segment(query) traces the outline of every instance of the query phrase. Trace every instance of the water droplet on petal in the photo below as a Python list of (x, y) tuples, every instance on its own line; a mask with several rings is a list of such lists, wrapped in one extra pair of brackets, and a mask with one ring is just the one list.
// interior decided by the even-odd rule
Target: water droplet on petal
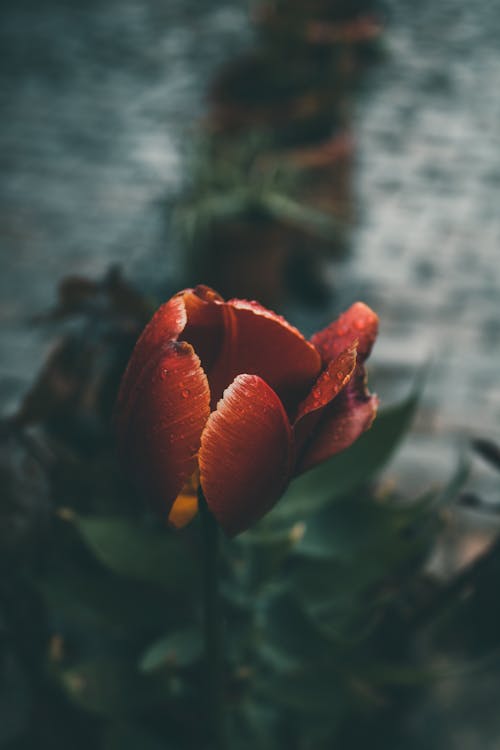
[(189, 389), (183, 389), (181, 393), (182, 397), (182, 398), (186, 399), (189, 397), (190, 393)]
[(336, 373), (336, 376), (339, 381), (342, 381), (344, 377), (344, 373), (340, 370)]
[(163, 381), (164, 380), (167, 378), (168, 374), (168, 369), (166, 368), (162, 368), (160, 372), (160, 377)]

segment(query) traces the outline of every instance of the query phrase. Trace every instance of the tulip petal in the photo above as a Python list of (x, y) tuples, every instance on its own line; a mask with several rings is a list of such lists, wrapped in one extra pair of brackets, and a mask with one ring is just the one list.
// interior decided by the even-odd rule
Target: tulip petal
[(324, 411), (332, 401), (345, 387), (349, 382), (355, 370), (357, 355), (356, 347), (353, 346), (342, 353), (328, 364), (326, 369), (321, 374), (307, 397), (299, 406), (293, 429), (298, 456), (302, 447), (320, 420)]
[(154, 510), (166, 519), (175, 500), (187, 479), (195, 472), (201, 435), (210, 411), (210, 396), (208, 382), (197, 355), (189, 344), (184, 342), (170, 342), (159, 347), (154, 356), (149, 359), (127, 402), (125, 414), (121, 421), (123, 429), (118, 429), (118, 439), (124, 465), (128, 465), (139, 489), (149, 501)]
[(307, 392), (321, 369), (321, 358), (313, 345), (304, 338), (300, 332), (281, 317), (255, 302), (232, 300), (226, 303), (212, 288), (201, 286), (180, 292), (158, 310), (138, 340), (122, 382), (118, 401), (117, 414), (127, 411), (126, 405), (141, 377), (142, 371), (159, 346), (170, 341), (183, 340), (191, 344), (200, 358), (204, 370), (208, 375), (212, 393), (213, 409), (226, 387), (241, 373), (258, 374), (275, 390), (287, 406), (294, 406)]
[(196, 494), (185, 493), (181, 490), (173, 505), (168, 516), (168, 522), (173, 528), (180, 529), (187, 525), (194, 518), (198, 511), (198, 498)]
[(186, 325), (187, 317), (183, 297), (177, 296), (172, 298), (158, 309), (145, 328), (137, 341), (121, 382), (115, 412), (115, 425), (118, 432), (123, 431), (127, 427), (125, 421), (129, 414), (129, 402), (134, 399), (135, 391), (143, 373), (152, 359), (156, 358), (159, 347), (171, 341), (175, 341)]
[(192, 290), (185, 290), (182, 294), (187, 316), (187, 323), (181, 338), (191, 344), (200, 358), (204, 371), (209, 374), (215, 361), (220, 353), (224, 337), (224, 321), (222, 305), (223, 299), (214, 291), (208, 287), (200, 285)]
[(324, 461), (347, 448), (359, 438), (371, 425), (376, 415), (378, 404), (378, 397), (369, 393), (366, 386), (366, 375), (364, 366), (358, 365), (353, 376), (345, 388), (331, 403), (324, 411), (320, 421), (312, 436), (311, 440), (298, 464), (298, 473), (305, 471)]
[(174, 502), (168, 517), (168, 524), (177, 529), (180, 529), (187, 525), (196, 515), (198, 511), (198, 493), (200, 484), (199, 479), (199, 471), (197, 467), (195, 472), (188, 478)]
[(292, 435), (289, 421), (280, 399), (264, 380), (254, 374), (242, 374), (237, 377), (226, 390), (215, 411), (211, 413), (202, 436), (199, 455), (200, 479), (208, 506), (226, 533), (231, 536), (245, 530), (268, 512), (280, 497), (289, 480), (294, 458)]
[(206, 286), (200, 285), (193, 289), (186, 289), (178, 293), (158, 309), (143, 331), (135, 346), (121, 383), (115, 413), (115, 426), (119, 432), (126, 428), (125, 421), (129, 412), (128, 402), (135, 398), (135, 390), (150, 362), (155, 360), (159, 348), (165, 344), (176, 341), (180, 338), (192, 344), (206, 371), (218, 354), (223, 340), (223, 317), (221, 308), (212, 303), (224, 301), (218, 293)]
[(277, 394), (287, 408), (296, 404), (308, 391), (321, 369), (321, 359), (314, 346), (305, 339), (300, 332), (281, 317), (256, 303), (242, 300), (231, 300), (221, 306), (224, 313), (224, 341), (218, 358), (209, 374), (213, 397), (219, 399), (224, 389), (241, 373), (256, 374), (266, 381)]
[(324, 362), (327, 363), (337, 358), (343, 351), (352, 346), (357, 341), (358, 362), (363, 362), (368, 357), (378, 332), (378, 316), (364, 303), (356, 302), (336, 320), (323, 330), (313, 335), (311, 341), (320, 353)]

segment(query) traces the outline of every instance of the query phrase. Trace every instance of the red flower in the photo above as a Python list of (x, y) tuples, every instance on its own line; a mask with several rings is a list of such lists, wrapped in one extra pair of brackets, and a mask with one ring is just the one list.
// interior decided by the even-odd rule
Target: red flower
[(377, 334), (378, 318), (364, 303), (356, 303), (338, 319), (307, 341), (300, 332), (279, 316), (256, 303), (240, 300), (225, 301), (205, 285), (179, 292), (159, 308), (137, 342), (121, 384), (115, 420), (121, 455), (138, 486), (161, 516), (180, 527), (196, 513), (196, 490), (199, 480), (210, 509), (229, 536), (247, 529), (273, 507), (293, 476), (308, 469), (350, 446), (372, 424), (379, 401), (366, 390), (364, 364)]

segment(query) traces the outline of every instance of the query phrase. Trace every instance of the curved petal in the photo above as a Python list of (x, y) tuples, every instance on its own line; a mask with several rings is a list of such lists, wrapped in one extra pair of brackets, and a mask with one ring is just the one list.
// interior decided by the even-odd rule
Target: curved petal
[(357, 355), (356, 347), (354, 345), (340, 354), (336, 359), (332, 360), (321, 374), (305, 400), (300, 404), (293, 428), (296, 448), (299, 456), (302, 447), (320, 420), (324, 411), (332, 401), (345, 387), (349, 382), (355, 370)]
[(195, 472), (201, 435), (210, 411), (210, 396), (208, 382), (199, 360), (191, 345), (184, 342), (170, 342), (159, 347), (147, 362), (128, 400), (117, 430), (120, 453), (139, 489), (157, 512), (166, 519), (173, 504), (186, 481)]
[(209, 375), (213, 365), (220, 353), (224, 337), (224, 320), (222, 307), (223, 299), (213, 290), (208, 287), (200, 285), (194, 289), (181, 292), (187, 315), (187, 323), (181, 338), (192, 345), (200, 358), (205, 372)]
[(378, 404), (378, 397), (369, 393), (366, 386), (366, 376), (364, 366), (358, 365), (352, 378), (344, 389), (325, 410), (319, 423), (312, 436), (311, 440), (298, 464), (298, 473), (305, 471), (324, 461), (347, 448), (359, 438), (371, 425), (376, 415)]
[(291, 428), (281, 401), (273, 390), (258, 375), (242, 374), (227, 388), (215, 411), (211, 413), (202, 436), (199, 455), (200, 479), (208, 506), (226, 533), (231, 536), (245, 530), (268, 512), (280, 497), (290, 478), (294, 455)]
[(143, 331), (136, 343), (128, 364), (121, 381), (115, 412), (115, 427), (120, 431), (126, 428), (125, 420), (129, 413), (129, 404), (134, 398), (138, 384), (144, 371), (157, 355), (158, 348), (170, 341), (175, 341), (186, 325), (187, 318), (184, 300), (180, 295), (172, 298), (158, 309)]
[(218, 357), (209, 375), (213, 396), (217, 400), (222, 394), (224, 389), (241, 373), (256, 374), (266, 381), (277, 394), (287, 408), (293, 409), (299, 400), (305, 396), (321, 369), (321, 359), (314, 346), (305, 339), (300, 332), (281, 317), (256, 303), (242, 300), (231, 300), (219, 306), (223, 309), (224, 321), (224, 340)]
[(224, 302), (223, 298), (220, 294), (210, 287), (204, 284), (200, 284), (195, 287), (187, 289), (177, 293), (177, 295), (182, 295), (191, 294), (199, 300), (206, 303), (215, 302)]
[(200, 358), (204, 370), (208, 376), (212, 393), (212, 408), (216, 405), (225, 388), (241, 373), (257, 374), (265, 380), (291, 409), (305, 395), (321, 369), (321, 359), (314, 346), (305, 339), (300, 332), (280, 316), (256, 303), (237, 299), (226, 302), (210, 288), (201, 285), (180, 292), (158, 310), (138, 340), (120, 388), (118, 407), (119, 413), (132, 395), (144, 367), (159, 345), (180, 339), (191, 344)]
[(197, 495), (182, 491), (176, 498), (168, 516), (168, 523), (176, 529), (180, 529), (187, 525), (196, 515), (198, 511), (198, 499)]
[(159, 348), (170, 342), (174, 342), (181, 338), (193, 345), (204, 366), (205, 371), (212, 364), (218, 353), (223, 339), (223, 320), (222, 311), (211, 303), (224, 301), (217, 293), (208, 287), (200, 285), (193, 289), (186, 289), (179, 292), (157, 310), (137, 341), (122, 379), (115, 411), (115, 424), (118, 430), (126, 429), (124, 420), (129, 412), (128, 403), (135, 399), (135, 391), (142, 378), (143, 373), (155, 359)]
[(324, 362), (327, 363), (335, 359), (346, 349), (352, 346), (357, 340), (358, 361), (363, 362), (368, 357), (378, 332), (378, 317), (374, 311), (363, 303), (356, 302), (336, 320), (324, 329), (312, 336), (311, 341), (320, 353)]
[(168, 524), (177, 529), (180, 529), (187, 525), (196, 515), (198, 511), (198, 493), (200, 484), (199, 479), (199, 471), (197, 467), (195, 472), (188, 478), (175, 500), (168, 516)]

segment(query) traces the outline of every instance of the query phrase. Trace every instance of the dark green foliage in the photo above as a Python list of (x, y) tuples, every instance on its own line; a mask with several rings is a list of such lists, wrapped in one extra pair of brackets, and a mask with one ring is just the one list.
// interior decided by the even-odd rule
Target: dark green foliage
[(375, 473), (381, 469), (390, 457), (407, 429), (418, 402), (419, 388), (417, 387), (401, 404), (387, 409), (377, 417), (372, 428), (357, 441), (348, 451), (344, 452), (304, 474), (293, 482), (285, 494), (283, 500), (268, 518), (280, 520), (290, 519), (303, 512), (304, 507), (311, 511), (319, 510), (333, 500), (353, 492), (372, 478)]
[[(116, 371), (125, 354), (124, 339), (111, 331), (140, 329), (143, 307), (126, 303), (126, 286), (121, 282), (119, 300), (108, 284), (85, 288), (78, 298), (93, 321), (87, 342), (88, 366), (82, 369), (74, 332), (64, 339), (22, 408), (22, 419), (3, 428), (13, 461), (5, 461), (4, 484), (12, 489), (8, 511), (26, 519), (16, 547), (5, 545), (0, 591), (0, 708), (8, 718), (1, 724), (0, 746), (6, 750), (81, 748), (208, 749), (203, 641), (201, 528), (198, 519), (182, 532), (169, 530), (147, 514), (141, 500), (125, 480), (113, 454), (108, 411), (99, 394), (116, 392)], [(308, 750), (363, 747), (372, 735), (384, 750), (402, 747), (406, 706), (444, 677), (430, 659), (422, 658), (421, 639), (431, 623), (438, 623), (436, 647), (452, 653), (468, 650), (467, 668), (474, 668), (474, 657), (486, 658), (498, 645), (498, 614), (488, 595), (499, 565), (495, 552), (448, 583), (430, 579), (424, 568), (445, 521), (442, 511), (458, 495), (467, 473), (462, 463), (446, 487), (415, 500), (380, 492), (375, 480), (407, 429), (418, 400), (420, 383), (401, 404), (382, 410), (370, 431), (352, 448), (294, 481), (276, 508), (253, 529), (222, 546), (221, 586), (224, 620), (224, 693), (231, 749)], [(41, 497), (33, 514), (17, 468), (33, 464), (32, 480)], [(74, 385), (69, 404), (68, 389), (57, 390), (63, 357), (65, 378)], [(26, 423), (38, 425), (37, 447), (26, 435)], [(461, 592), (472, 584), (474, 595), (464, 600)], [(466, 638), (456, 626), (457, 620), (467, 623)], [(86, 433), (91, 422), (93, 439)]]
[(124, 576), (135, 580), (158, 584), (165, 588), (167, 592), (174, 592), (192, 586), (195, 578), (194, 562), (180, 539), (172, 534), (167, 535), (164, 530), (152, 525), (140, 524), (137, 519), (131, 520), (112, 518), (82, 518), (75, 516), (74, 523), (84, 541), (98, 561), (120, 576)]
[(227, 146), (224, 155), (218, 154), (219, 142), (207, 140), (200, 142), (193, 168), (193, 184), (191, 196), (176, 211), (175, 219), (188, 250), (196, 251), (196, 245), (203, 242), (212, 225), (222, 221), (231, 221), (243, 218), (259, 218), (270, 221), (274, 220), (331, 241), (339, 237), (346, 229), (341, 220), (305, 204), (299, 198), (301, 183), (300, 170), (283, 160), (267, 164), (261, 157), (269, 145), (265, 137), (252, 134), (238, 145)]

